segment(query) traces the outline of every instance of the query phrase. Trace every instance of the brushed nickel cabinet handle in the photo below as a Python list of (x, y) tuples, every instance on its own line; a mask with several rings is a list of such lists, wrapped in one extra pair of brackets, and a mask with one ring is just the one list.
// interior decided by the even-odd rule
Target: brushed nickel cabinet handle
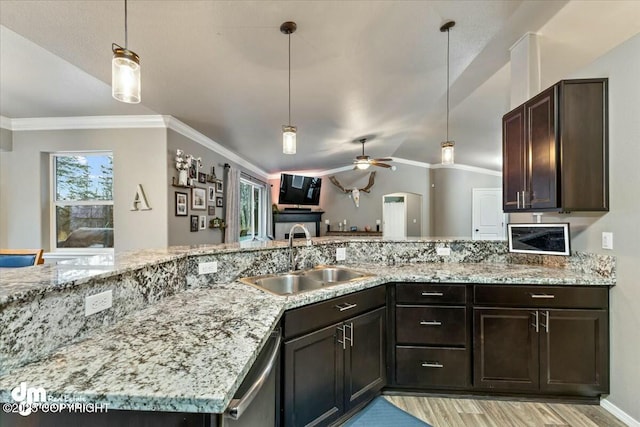
[(550, 331), (550, 324), (549, 311), (546, 311), (541, 313), (544, 317), (545, 315), (545, 323), (542, 323), (542, 325), (545, 329), (548, 334)]
[(442, 324), (442, 322), (440, 321), (422, 321), (421, 320), (420, 325), (429, 326), (441, 326)]
[(422, 292), (421, 296), (443, 296), (443, 292)]
[(520, 209), (520, 191), (518, 191), (517, 194), (517, 209)]
[(357, 304), (344, 303), (342, 304), (336, 305), (335, 308), (336, 308), (341, 312), (357, 307)]
[(343, 325), (336, 327), (336, 328), (338, 332), (342, 332), (342, 341), (338, 336), (338, 343), (341, 344), (342, 344), (343, 350), (346, 350), (346, 338), (345, 325)]
[(539, 333), (539, 314), (538, 310), (530, 313), (534, 316), (535, 322), (536, 323), (532, 323), (531, 326), (534, 326), (536, 333)]
[(432, 368), (442, 368), (445, 366), (437, 361), (433, 361), (435, 362), (422, 362), (421, 366), (423, 367)]
[(534, 299), (554, 299), (555, 297), (555, 295), (551, 294), (537, 294), (531, 293), (530, 296)]

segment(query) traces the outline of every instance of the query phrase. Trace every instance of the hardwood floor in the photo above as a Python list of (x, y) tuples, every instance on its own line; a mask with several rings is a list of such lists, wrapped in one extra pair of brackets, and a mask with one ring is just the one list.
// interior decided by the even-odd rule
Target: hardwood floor
[(386, 395), (385, 398), (397, 406), (435, 427), (538, 427), (625, 427), (626, 425), (602, 408), (594, 405), (533, 402), (433, 397), (396, 396)]

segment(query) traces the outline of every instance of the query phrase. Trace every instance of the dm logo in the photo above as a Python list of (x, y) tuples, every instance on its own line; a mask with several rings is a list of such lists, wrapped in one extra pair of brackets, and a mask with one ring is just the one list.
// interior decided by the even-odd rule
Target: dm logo
[(15, 402), (20, 403), (19, 410), (20, 415), (26, 416), (32, 413), (32, 404), (42, 403), (47, 401), (47, 398), (45, 389), (41, 387), (27, 387), (27, 382), (21, 382), (19, 386), (15, 387), (11, 392), (11, 395)]

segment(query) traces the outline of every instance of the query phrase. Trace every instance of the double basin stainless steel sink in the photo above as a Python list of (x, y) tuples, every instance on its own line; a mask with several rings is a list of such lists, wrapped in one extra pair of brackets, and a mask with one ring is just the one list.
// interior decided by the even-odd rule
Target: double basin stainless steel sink
[(277, 295), (290, 295), (345, 283), (365, 278), (372, 277), (372, 275), (359, 272), (345, 267), (325, 266), (319, 266), (308, 270), (304, 270), (280, 274), (275, 274), (242, 278), (238, 280), (244, 283)]

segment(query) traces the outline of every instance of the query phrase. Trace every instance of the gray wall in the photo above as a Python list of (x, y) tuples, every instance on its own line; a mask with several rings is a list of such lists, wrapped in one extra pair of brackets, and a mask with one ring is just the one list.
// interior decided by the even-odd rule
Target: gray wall
[[(640, 329), (640, 225), (640, 175), (637, 164), (640, 157), (640, 85), (637, 80), (640, 75), (640, 34), (631, 39), (568, 78), (609, 77), (609, 101), (610, 211), (605, 214), (544, 215), (544, 222), (562, 221), (571, 223), (572, 249), (615, 256), (617, 261), (617, 285), (610, 291), (611, 369), (611, 393), (608, 400), (634, 418), (640, 421), (640, 407), (637, 403), (640, 380), (640, 364), (637, 359), (640, 352), (640, 339), (638, 333)], [(601, 234), (604, 230), (614, 233), (614, 250), (601, 250)], [(530, 214), (512, 215), (512, 221), (532, 221)]]
[[(319, 208), (325, 211), (322, 218), (331, 220), (331, 230), (337, 230), (338, 222), (347, 219), (348, 226), (357, 226), (359, 230), (363, 230), (364, 226), (368, 225), (375, 231), (376, 219), (382, 220), (382, 195), (397, 192), (410, 192), (422, 194), (422, 229), (423, 235), (429, 235), (430, 213), (428, 198), (428, 189), (430, 184), (429, 169), (422, 167), (403, 164), (397, 164), (397, 171), (372, 167), (365, 171), (351, 170), (333, 174), (343, 187), (349, 189), (354, 187), (363, 188), (368, 184), (370, 172), (376, 171), (375, 183), (369, 193), (360, 192), (360, 205), (357, 209), (349, 193), (345, 193), (331, 183), (328, 176), (322, 176), (322, 188)], [(277, 202), (279, 185), (279, 179), (270, 181), (273, 185), (272, 195), (274, 202)], [(323, 222), (320, 234), (325, 234), (326, 228)]]
[[(215, 217), (225, 218), (224, 208), (216, 207), (215, 216), (209, 216), (207, 211), (191, 210), (191, 191), (187, 188), (180, 188), (172, 186), (172, 178), (178, 179), (178, 172), (175, 167), (176, 150), (181, 149), (186, 153), (202, 159), (202, 167), (201, 172), (211, 174), (211, 168), (215, 166), (215, 174), (218, 179), (224, 179), (224, 164), (228, 163), (233, 167), (237, 167), (242, 171), (247, 171), (242, 165), (232, 162), (227, 158), (196, 142), (168, 128), (167, 133), (167, 148), (165, 154), (165, 162), (164, 169), (168, 171), (167, 188), (168, 245), (185, 245), (216, 244), (222, 242), (222, 229), (208, 229), (190, 232), (190, 215), (207, 215), (207, 228), (209, 220)], [(175, 215), (175, 192), (188, 193), (188, 215), (179, 217)], [(208, 194), (208, 187), (216, 185), (209, 183), (203, 184), (199, 183), (195, 185), (206, 189)], [(252, 172), (248, 174), (266, 182), (266, 178)], [(207, 201), (208, 204), (216, 205)], [(222, 195), (220, 192), (215, 195)]]
[(432, 186), (431, 190), (432, 222), (432, 236), (439, 237), (458, 237), (471, 238), (472, 218), (472, 188), (502, 188), (501, 177), (482, 173), (453, 168), (437, 168), (431, 170)]
[(0, 128), (0, 151), (11, 151), (12, 149), (12, 143), (13, 135), (12, 131), (8, 130), (9, 129)]
[[(166, 185), (167, 180), (166, 163), (166, 129), (107, 129), (93, 130), (13, 131), (13, 151), (0, 151), (0, 170), (2, 181), (0, 197), (0, 242), (3, 247), (21, 248), (28, 247), (40, 247), (50, 251), (49, 218), (50, 189), (49, 153), (67, 151), (106, 150), (112, 151), (114, 156), (114, 245), (116, 251), (167, 246), (166, 209), (167, 202)], [(130, 207), (135, 195), (137, 184), (142, 184), (152, 211), (131, 211)]]

